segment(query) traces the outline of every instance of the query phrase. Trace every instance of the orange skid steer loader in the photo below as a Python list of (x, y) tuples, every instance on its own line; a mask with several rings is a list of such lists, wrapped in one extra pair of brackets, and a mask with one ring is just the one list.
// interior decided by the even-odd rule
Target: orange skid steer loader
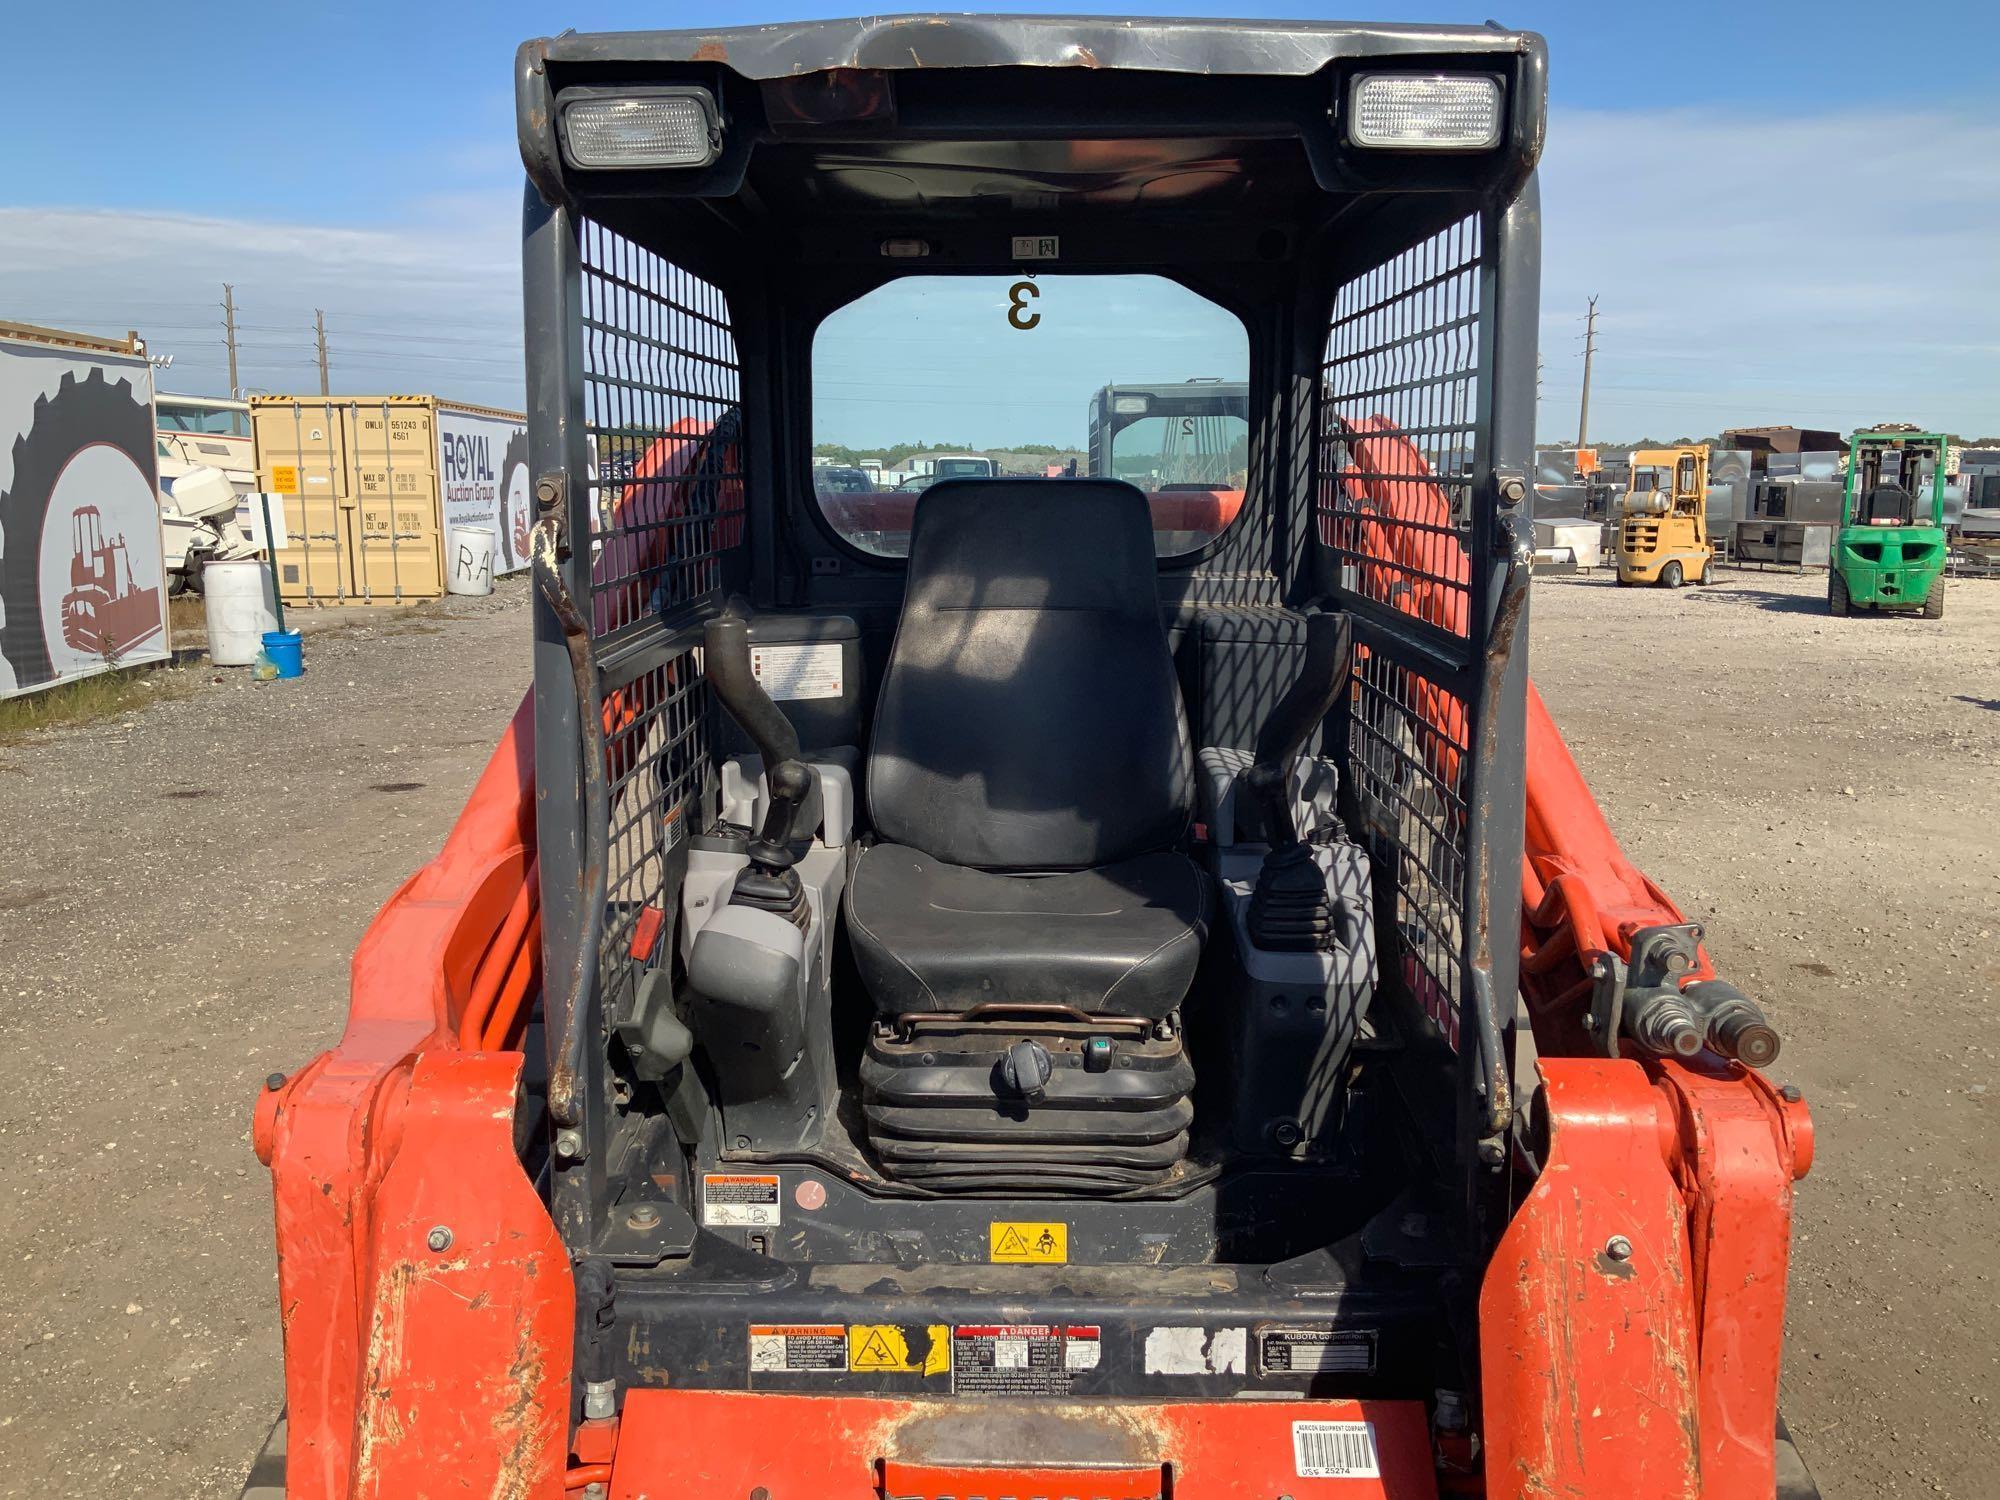
[[(286, 1398), (249, 1495), (769, 1500), (1655, 1497), (1755, 1500), (1815, 1495), (1776, 1411), (1792, 1188), (1813, 1155), (1805, 1104), (1764, 1077), (1779, 1039), (1668, 896), (1626, 861), (1527, 677), (1544, 47), (1536, 35), (1486, 28), (929, 16), (532, 41), (518, 55), (530, 439), (536, 497), (533, 686), (441, 852), (391, 898), (355, 953), (350, 1020), (338, 1045), (260, 1095), (253, 1138), (275, 1181)], [(813, 485), (815, 427), (874, 379), (909, 421), (952, 402), (933, 452), (1022, 405), (1075, 418), (1111, 370), (1154, 380), (1246, 379), (1241, 503), (1172, 526), (1119, 474), (939, 479), (893, 518), (850, 518)], [(862, 362), (829, 354), (842, 317), (879, 294), (963, 299), (966, 322), (892, 318)], [(1178, 370), (1126, 345), (1182, 326), (1128, 311), (1156, 294), (1228, 328), (1242, 372), (1202, 344)]]

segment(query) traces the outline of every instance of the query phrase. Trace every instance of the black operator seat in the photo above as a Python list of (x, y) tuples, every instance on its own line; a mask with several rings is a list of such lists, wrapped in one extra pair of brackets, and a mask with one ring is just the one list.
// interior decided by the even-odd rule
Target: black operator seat
[(1915, 503), (1913, 495), (1897, 483), (1881, 483), (1871, 490), (1865, 501), (1863, 521), (1867, 523), (1880, 522), (1907, 525), (1913, 523)]
[(926, 490), (916, 507), (904, 603), (879, 698), (865, 782), (878, 842), (860, 856), (845, 896), (851, 938), (862, 976), (882, 1013), (963, 1012), (982, 1005), (1062, 1005), (1093, 1014), (1162, 1018), (1181, 1004), (1194, 975), (1206, 929), (1209, 895), (1203, 871), (1182, 851), (1194, 799), (1191, 740), (1159, 608), (1150, 513), (1142, 492), (1120, 480), (949, 480)]

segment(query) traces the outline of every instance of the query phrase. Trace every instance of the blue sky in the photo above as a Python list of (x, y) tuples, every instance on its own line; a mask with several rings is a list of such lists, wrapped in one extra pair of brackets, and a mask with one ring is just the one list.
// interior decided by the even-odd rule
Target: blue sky
[[(1490, 12), (1551, 39), (1553, 111), (1545, 165), (1544, 438), (1574, 436), (1583, 299), (1602, 297), (1592, 429), (1602, 439), (1708, 431), (1733, 420), (1844, 427), (1897, 418), (1986, 433), (2000, 431), (2000, 122), (1985, 62), (1992, 48), (1971, 4), (1917, 0), (1885, 13), (1862, 4), (1433, 4), (1355, 6), (1370, 19), (1481, 22)], [(274, 390), (310, 385), (312, 310), (325, 308), (338, 387), (428, 389), (469, 400), (518, 403), (520, 354), (511, 57), (518, 40), (556, 30), (718, 25), (852, 12), (811, 0), (782, 4), (521, 4), (161, 7), (119, 2), (25, 7), (9, 18), (11, 148), (0, 186), (0, 315), (84, 328), (138, 328), (176, 361), (164, 388), (220, 389), (219, 281), (237, 283), (247, 383)], [(1328, 8), (1239, 0), (1244, 12), (1273, 17), (1323, 17)], [(1151, 4), (1097, 8), (1200, 15), (1232, 6)], [(1893, 191), (1855, 191), (1862, 170), (1894, 171)]]

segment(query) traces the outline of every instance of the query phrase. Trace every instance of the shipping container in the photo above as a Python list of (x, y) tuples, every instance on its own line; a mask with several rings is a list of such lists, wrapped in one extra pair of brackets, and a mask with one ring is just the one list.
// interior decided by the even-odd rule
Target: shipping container
[(158, 486), (152, 366), (136, 333), (119, 340), (0, 322), (0, 697), (16, 696), (110, 669), (166, 659), (170, 656)]
[(510, 573), (526, 566), (532, 513), (523, 415), (423, 395), (384, 396), (261, 396), (251, 399), (251, 415), (260, 487), (283, 503), (284, 521), (277, 560), (281, 591), (286, 602), (383, 603), (438, 597), (453, 575)]

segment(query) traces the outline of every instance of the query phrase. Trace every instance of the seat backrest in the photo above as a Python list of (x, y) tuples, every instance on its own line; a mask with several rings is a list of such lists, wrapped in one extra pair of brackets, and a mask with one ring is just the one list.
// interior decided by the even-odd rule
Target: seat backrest
[(1192, 750), (1175, 671), (1161, 618), (1150, 513), (1144, 495), (1122, 480), (971, 479), (941, 482), (924, 493), (916, 507), (902, 611), (878, 701), (866, 776), (871, 814), (880, 835), (954, 864), (997, 870), (1055, 870), (1091, 867), (1174, 844), (1188, 827), (1193, 797)]
[(1876, 486), (1866, 498), (1862, 520), (1866, 522), (1892, 522), (1909, 525), (1914, 517), (1914, 497), (1898, 484), (1884, 483)]

